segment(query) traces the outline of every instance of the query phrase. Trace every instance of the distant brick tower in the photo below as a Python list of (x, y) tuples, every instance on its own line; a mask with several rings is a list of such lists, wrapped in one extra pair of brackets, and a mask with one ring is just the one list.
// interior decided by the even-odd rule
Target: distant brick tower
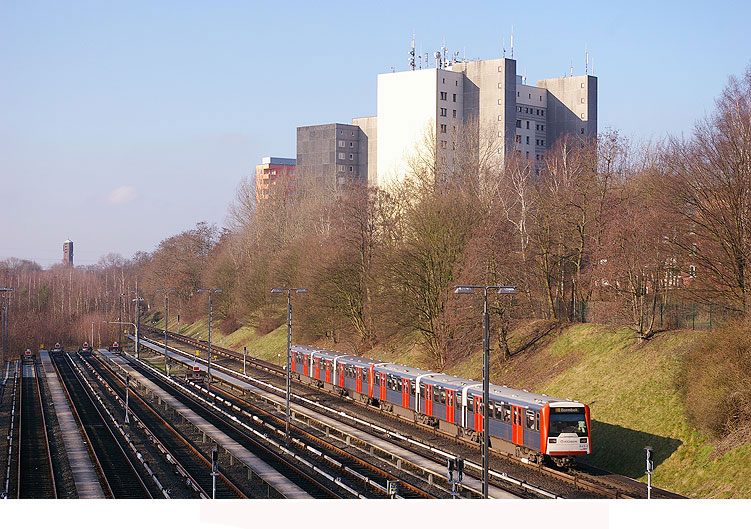
[(70, 239), (63, 242), (63, 263), (68, 266), (73, 266), (73, 243)]

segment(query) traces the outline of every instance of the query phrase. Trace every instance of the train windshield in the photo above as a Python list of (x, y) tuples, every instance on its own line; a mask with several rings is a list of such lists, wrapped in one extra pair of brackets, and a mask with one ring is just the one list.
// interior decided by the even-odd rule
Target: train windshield
[(575, 433), (580, 437), (586, 437), (588, 434), (586, 419), (583, 410), (575, 412), (557, 413), (551, 411), (550, 417), (549, 436), (556, 437), (562, 433)]

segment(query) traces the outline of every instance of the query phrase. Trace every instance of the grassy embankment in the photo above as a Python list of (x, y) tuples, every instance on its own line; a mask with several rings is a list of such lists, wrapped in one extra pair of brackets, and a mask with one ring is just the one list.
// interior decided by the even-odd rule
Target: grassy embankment
[[(647, 342), (641, 342), (628, 329), (590, 324), (553, 327), (547, 322), (530, 322), (513, 332), (509, 341), (514, 350), (540, 336), (536, 342), (504, 363), (494, 359), (491, 363), (492, 382), (586, 402), (591, 406), (594, 453), (584, 460), (596, 466), (644, 481), (644, 445), (655, 448), (655, 474), (652, 484), (695, 498), (751, 498), (751, 445), (745, 445), (715, 457), (711, 441), (691, 427), (687, 420), (680, 387), (683, 364), (692, 348), (705, 333), (692, 331), (672, 331), (659, 334)], [(281, 327), (259, 338), (253, 329), (244, 327), (226, 337), (212, 330), (213, 342), (240, 350), (244, 344), (253, 356), (282, 363), (286, 342), (286, 328)], [(427, 368), (430, 361), (408, 335), (370, 351), (366, 356)], [(481, 351), (445, 369), (447, 373), (479, 380), (481, 376)], [(206, 321), (182, 328), (183, 333), (206, 338)]]

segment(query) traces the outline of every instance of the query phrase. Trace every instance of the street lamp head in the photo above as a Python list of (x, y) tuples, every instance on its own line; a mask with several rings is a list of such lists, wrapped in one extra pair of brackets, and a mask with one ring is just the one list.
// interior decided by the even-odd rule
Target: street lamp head
[(271, 291), (271, 293), (282, 293), (283, 291), (283, 289), (279, 288), (272, 288)]
[(303, 288), (298, 288), (300, 289), (295, 289), (295, 292), (298, 293), (307, 293), (308, 291), (307, 289)]
[(472, 294), (474, 290), (473, 289), (472, 287), (462, 286), (457, 286), (454, 291), (455, 294)]
[(500, 286), (497, 292), (499, 294), (516, 294), (517, 292), (515, 287), (513, 286)]

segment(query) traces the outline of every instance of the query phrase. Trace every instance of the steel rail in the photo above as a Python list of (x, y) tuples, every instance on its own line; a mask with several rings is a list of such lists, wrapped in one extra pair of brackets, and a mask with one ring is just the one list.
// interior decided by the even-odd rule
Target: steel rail
[[(191, 486), (205, 498), (209, 498), (212, 496), (185, 467), (180, 460), (165, 444), (147, 425), (143, 415), (139, 416), (131, 409), (130, 414), (132, 419), (153, 441), (161, 452), (178, 468), (178, 472), (191, 482)], [(170, 433), (191, 452), (194, 456), (200, 460), (204, 468), (211, 470), (212, 463), (189, 441), (164, 419), (156, 409), (142, 398), (131, 388), (129, 397), (141, 406), (166, 430)], [(125, 384), (120, 377), (97, 357), (92, 357), (98, 367), (94, 366), (85, 360), (83, 360), (97, 376), (101, 383), (110, 390), (120, 404), (124, 406), (123, 397), (119, 394), (120, 385), (124, 391)], [(218, 471), (217, 475), (234, 494), (237, 498), (244, 499), (248, 497), (224, 474)], [(110, 377), (109, 382), (102, 377), (102, 370), (106, 371)], [(117, 391), (110, 383), (114, 381), (119, 386)]]
[[(32, 366), (35, 377), (22, 377), (19, 401), (20, 412), (19, 421), (17, 494), (18, 498), (53, 499), (57, 498), (56, 486), (42, 401), (38, 374), (35, 362)], [(38, 434), (41, 425), (42, 435)]]
[[(66, 352), (62, 365), (59, 357), (52, 360), (54, 365), (79, 426), (80, 431), (84, 436), (90, 453), (106, 488), (105, 493), (114, 498), (126, 497), (145, 498), (151, 498), (152, 495), (112, 430), (82, 383), (72, 366), (73, 361)], [(132, 494), (127, 485), (126, 476), (120, 474), (121, 470), (127, 472), (132, 481), (140, 485), (141, 493)], [(94, 430), (92, 425), (85, 419), (98, 417), (100, 423), (106, 428)], [(70, 392), (77, 383), (78, 391)], [(117, 447), (113, 454), (108, 449)], [(67, 372), (64, 376), (61, 364)], [(85, 418), (81, 416), (82, 412), (86, 414)]]

